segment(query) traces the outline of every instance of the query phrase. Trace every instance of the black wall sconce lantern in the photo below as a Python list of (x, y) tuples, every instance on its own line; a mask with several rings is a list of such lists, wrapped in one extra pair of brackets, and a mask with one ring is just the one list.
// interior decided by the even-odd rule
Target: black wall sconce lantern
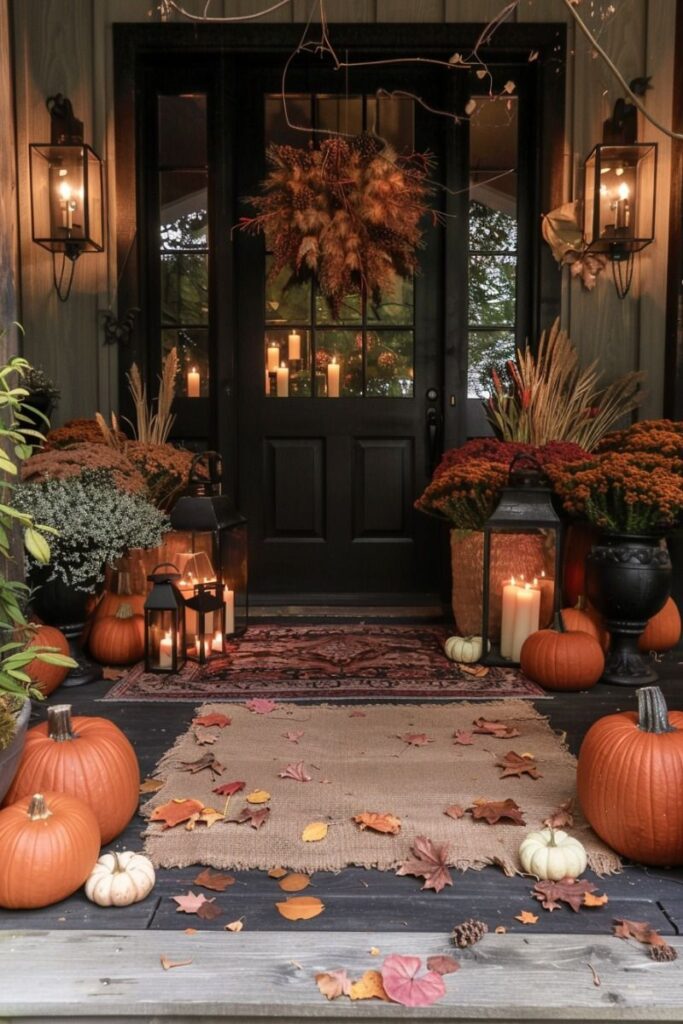
[[(637, 111), (635, 106), (622, 98), (616, 102), (612, 117), (603, 123), (603, 143), (595, 146), (584, 162), (583, 233), (587, 253), (605, 253), (611, 261), (615, 286), (619, 297), (623, 299), (629, 291), (633, 276), (635, 254), (654, 241), (657, 143), (636, 142)], [(631, 87), (642, 95), (649, 85), (647, 78), (631, 82)]]
[[(33, 143), (29, 145), (32, 225), (32, 240), (52, 253), (54, 286), (61, 302), (68, 301), (72, 286), (75, 262), (83, 252), (104, 252), (103, 176), (101, 160), (90, 146), (83, 142), (83, 123), (74, 116), (71, 101), (60, 94), (48, 98), (46, 103), (51, 119), (51, 143)], [(61, 266), (58, 274), (56, 255), (61, 254)], [(70, 269), (66, 275), (67, 261)]]

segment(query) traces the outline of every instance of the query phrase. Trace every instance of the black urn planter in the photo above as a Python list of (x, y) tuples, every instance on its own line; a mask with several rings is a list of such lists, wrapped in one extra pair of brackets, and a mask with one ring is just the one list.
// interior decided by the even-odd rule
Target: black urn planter
[(81, 638), (87, 617), (87, 604), (91, 593), (70, 587), (59, 577), (53, 580), (46, 580), (49, 571), (41, 567), (32, 567), (29, 576), (29, 583), (35, 589), (31, 602), (33, 609), (43, 622), (58, 628), (63, 632), (69, 643), (69, 654), (78, 663), (78, 667), (70, 671), (62, 685), (66, 687), (80, 686), (96, 681), (102, 677), (102, 668), (91, 660), (85, 653), (82, 646)]
[(607, 534), (594, 546), (586, 559), (586, 594), (591, 604), (600, 612), (611, 635), (611, 643), (606, 658), (602, 682), (628, 686), (650, 685), (659, 679), (651, 663), (643, 658), (638, 649), (638, 640), (645, 628), (648, 620), (664, 606), (671, 589), (672, 569), (668, 550), (659, 546), (659, 539), (651, 536)]

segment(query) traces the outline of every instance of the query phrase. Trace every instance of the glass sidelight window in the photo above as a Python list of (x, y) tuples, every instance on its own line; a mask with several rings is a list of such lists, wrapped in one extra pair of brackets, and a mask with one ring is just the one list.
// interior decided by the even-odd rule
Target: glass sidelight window
[[(271, 257), (267, 255), (264, 321), (264, 386), (267, 397), (312, 398), (413, 398), (414, 389), (414, 357), (415, 331), (414, 282), (396, 277), (377, 305), (366, 294), (349, 296), (335, 318), (324, 296), (312, 281), (295, 282), (287, 269), (273, 280), (269, 273)], [(266, 145), (273, 143), (305, 147), (311, 138), (309, 128), (352, 135), (371, 130), (400, 152), (410, 152), (414, 147), (414, 101), (371, 94), (344, 96), (321, 94), (287, 96), (288, 125), (280, 95), (265, 97)]]

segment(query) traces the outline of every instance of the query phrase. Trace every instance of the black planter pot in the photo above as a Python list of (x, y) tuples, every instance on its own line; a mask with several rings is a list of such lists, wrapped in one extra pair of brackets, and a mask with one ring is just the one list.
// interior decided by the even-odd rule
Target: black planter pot
[(42, 417), (33, 412), (32, 410), (37, 410), (49, 419), (55, 407), (55, 403), (51, 395), (41, 392), (33, 392), (26, 399), (26, 404), (32, 408), (23, 407), (22, 412), (31, 422), (26, 426), (31, 426), (42, 434), (46, 434), (49, 429), (49, 426)]
[(648, 620), (664, 606), (671, 588), (672, 569), (668, 551), (660, 547), (658, 538), (647, 536), (608, 534), (598, 544), (594, 545), (586, 560), (586, 593), (589, 601), (600, 612), (611, 635), (610, 649), (607, 654), (602, 681), (624, 686), (643, 686), (656, 682), (658, 677), (651, 664), (645, 661), (638, 650), (638, 640), (645, 628)]
[(78, 668), (71, 670), (61, 686), (67, 687), (78, 686), (93, 682), (102, 677), (102, 668), (90, 660), (83, 650), (81, 638), (87, 617), (87, 604), (90, 593), (70, 587), (59, 577), (54, 580), (45, 580), (49, 570), (41, 567), (31, 568), (29, 583), (35, 590), (32, 600), (32, 606), (37, 615), (47, 624), (59, 628), (65, 635), (69, 643), (69, 654), (78, 664)]

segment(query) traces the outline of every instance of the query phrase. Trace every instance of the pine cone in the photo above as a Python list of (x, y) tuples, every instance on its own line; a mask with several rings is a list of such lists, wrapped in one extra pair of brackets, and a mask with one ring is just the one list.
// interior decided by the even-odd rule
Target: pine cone
[(451, 937), (453, 944), (460, 948), (464, 948), (477, 943), (488, 931), (487, 923), (471, 918), (455, 927), (452, 932)]
[(384, 148), (384, 144), (381, 139), (369, 132), (364, 131), (351, 141), (351, 147), (364, 158), (372, 158), (378, 154)]
[(663, 945), (650, 946), (650, 955), (655, 961), (662, 962), (675, 961), (678, 956), (677, 950), (668, 944)]

